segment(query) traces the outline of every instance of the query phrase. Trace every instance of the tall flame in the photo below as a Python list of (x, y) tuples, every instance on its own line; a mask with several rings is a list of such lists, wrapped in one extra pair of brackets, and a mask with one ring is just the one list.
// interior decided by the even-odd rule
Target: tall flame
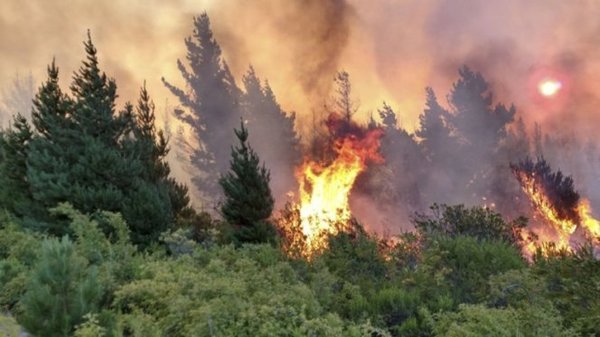
[(327, 165), (311, 160), (306, 160), (297, 171), (300, 188), (300, 196), (299, 215), (300, 227), (305, 238), (305, 251), (307, 255), (326, 247), (326, 235), (335, 234), (342, 230), (347, 230), (351, 217), (351, 212), (349, 206), (349, 198), (351, 190), (359, 174), (365, 170), (369, 161), (376, 162), (384, 161), (379, 153), (380, 139), (382, 131), (378, 129), (357, 132), (350, 132), (335, 140), (334, 147), (335, 158)]

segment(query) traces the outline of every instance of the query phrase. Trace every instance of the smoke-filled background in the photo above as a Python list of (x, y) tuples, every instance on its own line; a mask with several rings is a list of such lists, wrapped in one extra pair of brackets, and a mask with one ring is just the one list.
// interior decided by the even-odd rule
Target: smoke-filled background
[[(382, 0), (370, 1), (348, 0), (258, 0), (250, 2), (240, 0), (118, 1), (29, 1), (5, 0), (0, 3), (0, 87), (3, 93), (0, 108), (4, 125), (15, 109), (27, 109), (26, 98), (44, 79), (46, 66), (54, 56), (61, 70), (62, 85), (68, 86), (72, 72), (79, 66), (83, 53), (82, 43), (87, 29), (91, 29), (103, 69), (117, 80), (121, 101), (135, 100), (144, 79), (160, 111), (179, 104), (161, 82), (161, 76), (183, 87), (175, 60), (185, 58), (184, 38), (191, 33), (192, 17), (206, 10), (210, 17), (214, 33), (223, 50), (224, 57), (238, 83), (251, 63), (260, 78), (268, 80), (283, 108), (297, 113), (296, 128), (305, 136), (315, 114), (321, 114), (333, 94), (334, 76), (339, 69), (349, 71), (353, 95), (358, 108), (354, 118), (366, 122), (372, 116), (377, 119), (384, 100), (397, 114), (397, 124), (411, 133), (419, 129), (419, 116), (425, 108), (425, 87), (432, 86), (442, 107), (448, 107), (446, 98), (458, 76), (458, 68), (465, 64), (484, 75), (494, 94), (494, 102), (514, 103), (517, 108), (515, 119), (521, 117), (534, 148), (535, 122), (540, 126), (541, 135), (551, 135), (553, 146), (543, 151), (553, 165), (574, 176), (577, 188), (590, 199), (595, 210), (600, 210), (600, 188), (596, 130), (600, 125), (598, 79), (600, 72), (600, 21), (600, 3), (592, 0), (569, 1), (551, 0), (519, 1)], [(444, 178), (407, 176), (409, 172), (396, 180), (422, 181), (421, 189), (446, 200), (420, 197), (413, 208), (420, 209), (430, 202), (472, 202), (481, 198), (444, 192)], [(563, 82), (562, 93), (554, 99), (541, 98), (536, 84), (548, 75)], [(397, 159), (391, 150), (385, 160), (413, 162), (408, 149)], [(399, 209), (405, 218), (414, 209)], [(407, 182), (400, 194), (412, 188)], [(355, 201), (369, 199), (361, 194)]]

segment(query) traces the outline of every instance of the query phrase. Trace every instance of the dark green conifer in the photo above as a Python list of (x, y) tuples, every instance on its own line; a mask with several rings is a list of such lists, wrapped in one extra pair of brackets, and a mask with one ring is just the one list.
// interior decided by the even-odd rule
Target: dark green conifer
[[(58, 71), (53, 63), (48, 70), (49, 78), (41, 88), (34, 102), (32, 117), (36, 131), (28, 158), (27, 175), (34, 198), (42, 209), (53, 207), (62, 202), (69, 202), (79, 211), (92, 214), (100, 210), (122, 213), (131, 230), (132, 241), (138, 245), (145, 246), (157, 240), (162, 232), (171, 226), (179, 212), (188, 209), (189, 200), (186, 188), (169, 177), (170, 170), (165, 158), (168, 151), (167, 141), (161, 132), (155, 129), (154, 107), (144, 87), (136, 109), (129, 103), (118, 113), (115, 107), (116, 83), (101, 71), (98, 65), (97, 52), (89, 36), (85, 43), (86, 59), (79, 71), (75, 73), (71, 87), (72, 98), (62, 93), (58, 84)], [(67, 230), (66, 223), (54, 220), (46, 222), (55, 224), (44, 229), (62, 236)], [(45, 218), (50, 220), (50, 215), (45, 211)]]
[(32, 200), (26, 175), (28, 150), (33, 134), (30, 126), (28, 122), (20, 113), (14, 116), (13, 122), (10, 128), (0, 134), (0, 207), (4, 208), (14, 214), (20, 217), (28, 215), (32, 210)]
[(237, 243), (250, 242), (256, 243), (273, 241), (275, 233), (274, 228), (268, 221), (274, 206), (274, 202), (269, 185), (270, 174), (264, 165), (260, 166), (260, 160), (258, 156), (248, 143), (248, 132), (242, 120), (240, 128), (234, 131), (239, 141), (239, 145), (232, 148), (231, 153), (230, 171), (222, 177), (219, 182), (225, 195), (225, 201), (221, 208), (222, 215), (234, 228), (234, 239)]
[(164, 135), (163, 130), (156, 130), (155, 121), (155, 106), (150, 97), (144, 84), (141, 90), (136, 109), (135, 119), (136, 123), (134, 129), (135, 142), (139, 157), (144, 167), (143, 178), (150, 183), (156, 185), (160, 194), (170, 203), (164, 206), (172, 211), (172, 216), (176, 218), (189, 215), (194, 212), (189, 205), (190, 201), (188, 194), (188, 190), (186, 186), (177, 182), (174, 178), (170, 177), (171, 170), (166, 158), (169, 151), (168, 141)]

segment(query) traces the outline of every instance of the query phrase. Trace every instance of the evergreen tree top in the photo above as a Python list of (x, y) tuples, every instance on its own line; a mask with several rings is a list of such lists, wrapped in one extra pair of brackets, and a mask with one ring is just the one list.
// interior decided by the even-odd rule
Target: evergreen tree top
[(270, 176), (270, 172), (266, 169), (264, 165), (260, 166), (260, 160), (257, 154), (248, 144), (248, 131), (244, 124), (244, 120), (240, 120), (240, 128), (235, 130), (235, 134), (239, 142), (237, 146), (232, 147), (231, 154), (230, 171), (222, 177), (219, 182), (226, 198), (225, 202), (221, 209), (223, 215), (228, 222), (236, 226), (250, 227), (255, 226), (257, 222), (267, 219), (270, 216), (274, 206), (274, 200), (269, 186)]
[[(191, 38), (186, 38), (186, 44), (190, 47), (195, 47), (188, 49), (188, 58), (191, 62), (195, 56), (203, 56), (197, 60), (204, 62), (212, 62), (221, 63), (221, 49), (218, 43), (214, 37), (210, 25), (210, 20), (206, 12), (204, 12), (199, 16), (194, 18), (194, 23), (193, 36), (196, 40), (194, 43)], [(200, 51), (200, 53), (195, 53), (195, 51)]]
[(397, 127), (397, 117), (391, 106), (384, 102), (383, 105), (382, 109), (378, 110), (379, 117), (380, 117), (384, 126), (388, 129), (396, 129)]
[[(111, 99), (112, 103), (116, 97), (116, 84), (114, 79), (109, 79), (105, 73), (100, 71), (97, 50), (94, 45), (92, 40), (90, 31), (88, 29), (87, 38), (84, 44), (86, 55), (86, 60), (82, 61), (82, 65), (78, 71), (74, 74), (71, 89), (76, 98), (84, 101), (94, 99), (101, 99), (105, 97)], [(106, 104), (110, 102), (100, 101)], [(110, 105), (111, 109), (114, 105)]]
[[(416, 133), (417, 136), (422, 138), (437, 137), (441, 136), (441, 132), (445, 129), (444, 119), (448, 117), (448, 112), (439, 105), (434, 90), (429, 86), (426, 90), (426, 107), (423, 113), (419, 116), (420, 126)], [(450, 131), (445, 130), (444, 134), (446, 134)]]
[(150, 138), (154, 138), (156, 133), (155, 122), (155, 104), (151, 100), (146, 87), (146, 83), (144, 80), (144, 84), (140, 90), (140, 95), (136, 109), (136, 117), (139, 131), (141, 136)]
[(84, 42), (86, 54), (86, 60), (82, 62), (80, 69), (74, 74), (71, 88), (74, 98), (73, 120), (83, 132), (94, 137), (100, 136), (105, 143), (115, 142), (122, 134), (119, 130), (125, 129), (121, 123), (127, 124), (126, 118), (115, 118), (116, 83), (113, 79), (109, 79), (106, 74), (100, 71), (98, 63), (97, 51), (92, 41), (90, 32), (88, 31), (87, 41)]
[(45, 138), (62, 131), (60, 129), (65, 127), (64, 122), (65, 117), (69, 114), (70, 100), (62, 91), (59, 84), (59, 69), (56, 65), (54, 58), (51, 63), (47, 68), (48, 79), (40, 88), (33, 99), (32, 116), (32, 122), (37, 132)]

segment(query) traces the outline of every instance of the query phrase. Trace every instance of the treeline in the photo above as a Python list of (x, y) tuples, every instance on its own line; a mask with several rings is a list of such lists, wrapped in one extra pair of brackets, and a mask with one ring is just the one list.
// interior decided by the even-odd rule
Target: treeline
[(165, 158), (168, 151), (167, 141), (161, 131), (156, 131), (154, 108), (144, 85), (136, 106), (128, 103), (118, 111), (115, 106), (116, 82), (99, 69), (96, 49), (89, 37), (85, 44), (86, 57), (81, 67), (74, 75), (69, 94), (62, 91), (59, 82), (59, 71), (54, 62), (48, 67), (48, 77), (35, 95), (30, 122), (20, 114), (15, 115), (11, 128), (2, 132), (0, 143), (2, 157), (0, 163), (0, 205), (21, 220), (24, 227), (59, 236), (69, 234), (67, 223), (52, 215), (48, 210), (61, 202), (68, 202), (82, 212), (91, 213), (101, 210), (121, 213), (129, 224), (134, 244), (145, 246), (157, 241), (160, 234), (195, 213), (190, 207), (187, 188), (170, 177), (170, 168)]
[[(385, 130), (381, 149), (385, 162), (380, 165), (372, 165), (359, 181), (353, 193), (373, 202), (368, 206), (388, 219), (384, 224), (393, 229), (398, 225), (389, 219), (408, 220), (413, 212), (426, 210), (431, 204), (449, 202), (473, 205), (486, 204), (511, 217), (530, 212), (527, 202), (523, 202), (519, 185), (508, 166), (529, 157), (544, 157), (567, 171), (584, 171), (591, 181), (599, 176), (595, 168), (600, 165), (598, 148), (590, 144), (579, 144), (567, 134), (545, 134), (539, 125), (528, 127), (518, 116), (514, 106), (496, 101), (488, 81), (478, 72), (465, 66), (458, 70), (458, 77), (442, 101), (431, 87), (425, 90), (425, 107), (419, 118), (419, 124), (414, 133), (407, 131), (398, 113), (386, 103), (372, 115), (366, 126)], [(178, 99), (180, 105), (174, 114), (190, 128), (201, 146), (190, 149), (189, 158), (194, 185), (203, 195), (205, 207), (211, 208), (223, 198), (217, 179), (229, 168), (229, 148), (237, 142), (231, 130), (237, 127), (241, 116), (250, 131), (249, 141), (271, 172), (273, 194), (281, 207), (288, 192), (297, 190), (294, 168), (305, 154), (328, 161), (334, 136), (329, 133), (323, 123), (329, 113), (336, 113), (348, 120), (354, 120), (359, 112), (364, 114), (353, 95), (350, 75), (343, 70), (333, 77), (332, 97), (325, 98), (323, 111), (313, 111), (313, 124), (308, 127), (298, 125), (294, 114), (282, 109), (267, 81), (261, 81), (251, 66), (238, 86), (223, 57), (218, 42), (213, 35), (208, 16), (204, 14), (194, 19), (193, 34), (186, 39), (186, 59), (177, 62), (185, 87), (178, 88), (163, 78), (164, 84)], [(295, 130), (306, 129), (302, 140)]]

